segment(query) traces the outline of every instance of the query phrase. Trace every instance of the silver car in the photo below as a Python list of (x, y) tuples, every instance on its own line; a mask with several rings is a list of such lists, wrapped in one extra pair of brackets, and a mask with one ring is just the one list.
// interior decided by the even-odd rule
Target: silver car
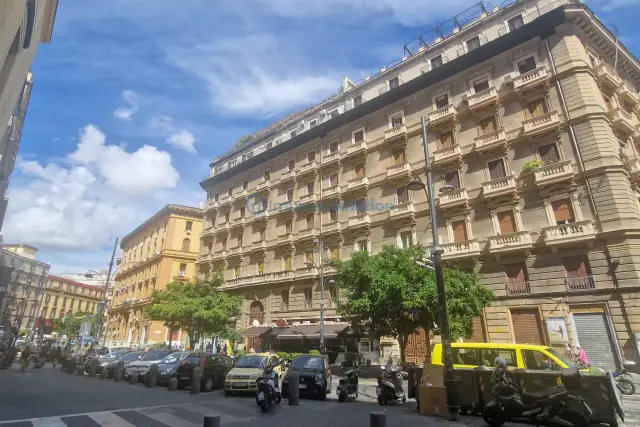
[(152, 364), (159, 362), (167, 356), (173, 352), (170, 350), (151, 350), (139, 359), (132, 362), (127, 365), (124, 372), (124, 377), (128, 378), (130, 374), (135, 372), (138, 373), (139, 381), (144, 381), (144, 378)]

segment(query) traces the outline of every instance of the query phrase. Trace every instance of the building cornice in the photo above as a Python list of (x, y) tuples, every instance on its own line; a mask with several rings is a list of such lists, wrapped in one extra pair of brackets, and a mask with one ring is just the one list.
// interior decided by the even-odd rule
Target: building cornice
[(199, 208), (173, 204), (169, 204), (161, 209), (135, 229), (122, 238), (120, 248), (123, 249), (132, 238), (150, 226), (150, 225), (159, 220), (172, 215), (180, 215), (196, 219), (202, 219), (205, 210)]

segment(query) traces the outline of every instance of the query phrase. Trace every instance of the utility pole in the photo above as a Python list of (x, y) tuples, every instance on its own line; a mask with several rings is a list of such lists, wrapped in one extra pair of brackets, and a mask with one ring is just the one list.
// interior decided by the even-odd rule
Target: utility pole
[[(100, 336), (100, 330), (102, 326), (103, 320), (103, 314), (106, 308), (106, 305), (108, 301), (108, 297), (110, 278), (112, 271), (119, 238), (116, 238), (113, 248), (112, 254), (108, 268), (107, 274), (105, 282), (104, 287), (103, 299), (104, 303), (99, 305), (99, 309), (97, 314), (96, 333), (96, 342), (100, 343), (99, 342)], [(105, 338), (102, 345), (106, 345), (106, 330), (105, 333)]]

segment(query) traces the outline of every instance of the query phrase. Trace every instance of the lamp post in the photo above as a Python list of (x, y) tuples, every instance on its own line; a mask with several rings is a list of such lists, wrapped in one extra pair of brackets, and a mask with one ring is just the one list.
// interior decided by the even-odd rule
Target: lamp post
[[(318, 267), (320, 271), (320, 287), (321, 285), (320, 294), (320, 345), (321, 353), (325, 354), (324, 320), (325, 304), (325, 285), (324, 270), (322, 256), (322, 243), (320, 243), (320, 265), (318, 266), (312, 261), (309, 260), (305, 261), (305, 265), (310, 266)], [(316, 238), (313, 243), (314, 248), (314, 252), (318, 252), (318, 241)], [(328, 284), (332, 285), (336, 283), (333, 279), (329, 279)]]
[[(427, 128), (424, 117), (421, 117), (421, 127), (426, 169), (426, 173), (427, 185), (417, 178), (409, 182), (407, 189), (411, 191), (417, 191), (424, 190), (429, 204), (433, 241), (433, 248), (432, 253), (438, 299), (438, 304), (440, 308), (440, 322), (443, 354), (444, 376), (444, 383), (446, 390), (447, 404), (449, 420), (456, 421), (459, 417), (459, 407), (456, 386), (457, 381), (455, 378), (453, 367), (453, 358), (451, 348), (449, 326), (446, 305), (445, 287), (443, 273), (441, 254), (442, 254), (442, 249), (439, 244), (436, 210), (434, 198), (434, 191), (429, 158)], [(453, 187), (447, 185), (439, 189), (442, 194), (453, 190)]]

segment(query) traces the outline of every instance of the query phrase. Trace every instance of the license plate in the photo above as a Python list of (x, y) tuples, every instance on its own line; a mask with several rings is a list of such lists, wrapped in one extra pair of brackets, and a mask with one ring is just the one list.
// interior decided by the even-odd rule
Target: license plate
[(379, 396), (382, 394), (382, 388), (378, 386), (377, 388), (376, 386), (376, 395)]
[(307, 385), (305, 384), (299, 384), (299, 388), (302, 389), (306, 389), (307, 387)]
[(231, 386), (241, 388), (246, 388), (247, 386), (247, 384), (245, 383), (239, 383), (235, 382), (231, 384), (233, 385)]
[(264, 400), (264, 392), (259, 392), (258, 395), (258, 400), (262, 400), (260, 401)]

